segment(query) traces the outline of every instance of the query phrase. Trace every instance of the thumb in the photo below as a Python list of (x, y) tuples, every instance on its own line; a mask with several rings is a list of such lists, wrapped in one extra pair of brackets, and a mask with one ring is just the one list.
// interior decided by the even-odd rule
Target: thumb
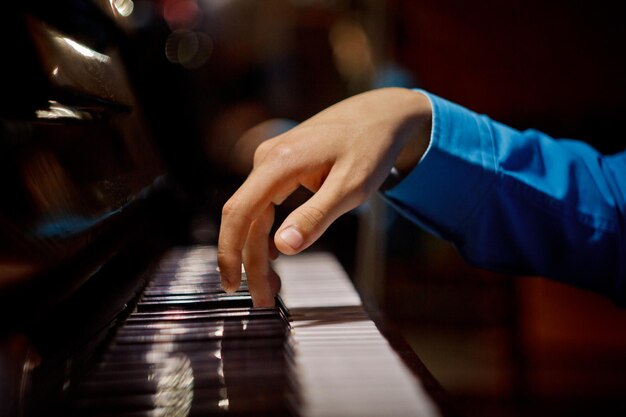
[(357, 205), (349, 195), (340, 189), (330, 186), (328, 179), (317, 193), (290, 214), (278, 229), (274, 238), (276, 248), (281, 252), (287, 255), (292, 255), (300, 252), (314, 243), (338, 217)]

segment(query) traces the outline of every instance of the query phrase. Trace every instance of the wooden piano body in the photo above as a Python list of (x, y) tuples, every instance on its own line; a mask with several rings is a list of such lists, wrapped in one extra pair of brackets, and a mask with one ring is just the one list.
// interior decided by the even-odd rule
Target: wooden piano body
[[(130, 34), (123, 17), (132, 2), (65, 0), (57, 2), (34, 1), (8, 6), (1, 31), (6, 42), (2, 71), (3, 99), (0, 105), (0, 181), (3, 195), (0, 208), (0, 416), (80, 415), (92, 416), (280, 415), (301, 416), (436, 416), (453, 414), (436, 382), (413, 353), (383, 320), (366, 310), (346, 273), (332, 253), (318, 250), (276, 262), (284, 284), (275, 309), (253, 309), (246, 288), (230, 296), (221, 292), (215, 261), (216, 214), (229, 190), (228, 178), (213, 170), (203, 154), (193, 110), (186, 107), (181, 78), (166, 62), (151, 60), (151, 42), (164, 39), (157, 24)], [(158, 85), (151, 84), (155, 74), (167, 77)]]

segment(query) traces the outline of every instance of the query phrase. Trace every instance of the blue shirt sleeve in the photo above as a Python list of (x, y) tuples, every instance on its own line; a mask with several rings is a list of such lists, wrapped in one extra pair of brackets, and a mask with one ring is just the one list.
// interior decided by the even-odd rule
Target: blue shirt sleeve
[(395, 187), (385, 192), (387, 199), (403, 214), (432, 233), (453, 242), (467, 261), (477, 266), (498, 271), (545, 276), (608, 296), (619, 305), (626, 306), (626, 201), (626, 152), (604, 156), (583, 142), (564, 139), (557, 140), (535, 130), (518, 131), (424, 91), (434, 108), (431, 142), (425, 155), (415, 169)]

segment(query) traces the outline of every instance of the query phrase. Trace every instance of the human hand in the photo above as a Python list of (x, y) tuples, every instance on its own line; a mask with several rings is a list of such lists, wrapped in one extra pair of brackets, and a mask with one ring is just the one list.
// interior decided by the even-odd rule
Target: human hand
[[(414, 167), (428, 146), (432, 111), (428, 100), (422, 93), (400, 88), (385, 88), (362, 93), (335, 104), (288, 131), (260, 144), (254, 154), (253, 168), (247, 179), (223, 207), (218, 246), (218, 262), (225, 291), (234, 291), (240, 286), (242, 260), (247, 274), (248, 285), (255, 306), (272, 306), (280, 287), (279, 277), (271, 268), (270, 259), (275, 259), (278, 251), (288, 255), (296, 254), (313, 244), (338, 217), (362, 203), (379, 188), (394, 165), (402, 173), (407, 173)], [(269, 236), (274, 220), (274, 205), (279, 205), (301, 185), (315, 193), (312, 197), (288, 215), (271, 241)]]

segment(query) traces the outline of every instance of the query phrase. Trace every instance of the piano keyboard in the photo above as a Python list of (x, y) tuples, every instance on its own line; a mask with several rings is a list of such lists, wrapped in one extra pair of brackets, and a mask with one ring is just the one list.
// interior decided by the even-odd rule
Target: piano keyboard
[(257, 416), (439, 416), (438, 409), (416, 378), (407, 368), (364, 311), (359, 297), (339, 263), (330, 254), (314, 252), (278, 259), (276, 267), (283, 281), (277, 308), (253, 308), (244, 278), (241, 290), (233, 294), (225, 294), (221, 289), (216, 259), (216, 248), (211, 245), (173, 248), (160, 261), (132, 313), (128, 316), (97, 364), (81, 384), (72, 388), (71, 415), (142, 417), (218, 415)]
[(295, 373), (299, 381), (302, 396), (300, 414), (307, 417), (352, 416), (366, 417), (391, 416), (439, 416), (439, 410), (416, 378), (408, 369), (365, 312), (360, 299), (349, 278), (339, 263), (331, 254), (311, 252), (291, 257), (282, 257), (277, 260), (276, 268), (282, 280), (281, 296), (289, 311), (291, 334), (294, 347)]

